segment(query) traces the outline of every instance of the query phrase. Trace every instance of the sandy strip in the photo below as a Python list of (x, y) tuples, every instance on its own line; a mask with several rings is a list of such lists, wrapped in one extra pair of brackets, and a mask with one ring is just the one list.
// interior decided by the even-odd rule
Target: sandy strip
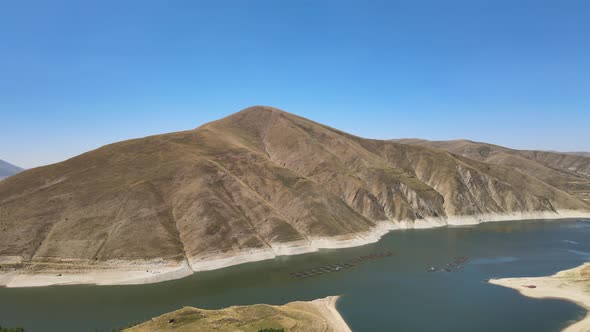
[[(25, 270), (19, 270), (11, 272), (0, 272), (0, 286), (13, 287), (29, 287), (70, 284), (116, 285), (153, 283), (185, 277), (195, 272), (213, 270), (246, 263), (272, 259), (279, 256), (295, 255), (317, 251), (321, 249), (331, 249), (361, 246), (379, 241), (382, 236), (393, 230), (406, 229), (422, 229), (449, 226), (464, 226), (497, 221), (581, 218), (590, 218), (590, 212), (571, 210), (563, 210), (558, 213), (548, 212), (536, 212), (501, 214), (484, 214), (473, 216), (456, 216), (448, 218), (428, 218), (412, 221), (381, 221), (369, 232), (325, 238), (312, 238), (308, 241), (300, 241), (289, 243), (272, 243), (269, 248), (247, 250), (225, 253), (211, 253), (196, 257), (189, 257), (188, 263), (136, 262), (106, 262), (109, 270), (101, 269), (93, 270), (91, 265), (85, 266), (82, 270), (53, 273), (35, 272), (34, 274)], [(13, 255), (10, 260), (16, 259)]]
[[(545, 277), (492, 279), (488, 282), (498, 285), (514, 289), (526, 296), (537, 298), (552, 298), (568, 300), (577, 304), (585, 308), (588, 312), (585, 318), (565, 328), (564, 332), (590, 332), (590, 262), (573, 269), (561, 271), (554, 275)], [(536, 288), (530, 288), (524, 286), (536, 286)]]
[(81, 270), (70, 270), (55, 269), (51, 272), (33, 273), (20, 273), (17, 271), (0, 274), (0, 284), (10, 288), (21, 287), (37, 287), (55, 285), (89, 284), (102, 285), (124, 285), (155, 283), (170, 280), (179, 279), (190, 275), (194, 272), (186, 262), (181, 263), (167, 264), (166, 265), (158, 264), (131, 266), (111, 267), (99, 269), (94, 269), (90, 266)]
[(351, 330), (338, 311), (336, 307), (336, 304), (340, 296), (331, 296), (321, 299), (317, 299), (309, 302), (314, 305), (326, 320), (326, 322), (334, 331), (341, 332), (352, 332)]

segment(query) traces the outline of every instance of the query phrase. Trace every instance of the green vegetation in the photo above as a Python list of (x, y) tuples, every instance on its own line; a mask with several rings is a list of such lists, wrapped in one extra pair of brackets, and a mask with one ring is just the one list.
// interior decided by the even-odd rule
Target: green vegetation
[(257, 332), (284, 332), (285, 330), (281, 328), (280, 329), (272, 328), (264, 328), (266, 329), (262, 329)]
[(0, 332), (25, 332), (24, 328), (16, 327), (18, 328), (7, 328), (0, 326)]

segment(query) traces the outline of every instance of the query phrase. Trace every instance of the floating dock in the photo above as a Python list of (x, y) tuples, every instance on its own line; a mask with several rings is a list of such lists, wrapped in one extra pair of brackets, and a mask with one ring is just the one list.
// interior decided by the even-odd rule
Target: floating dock
[(428, 268), (428, 272), (451, 272), (454, 270), (458, 270), (463, 269), (463, 264), (467, 262), (470, 258), (467, 256), (459, 256), (461, 257), (456, 257), (453, 262), (449, 263), (447, 263), (445, 267), (441, 268), (436, 268), (432, 266)]
[(355, 257), (345, 262), (333, 264), (330, 264), (319, 266), (309, 269), (296, 272), (291, 272), (290, 275), (296, 278), (307, 278), (317, 276), (328, 273), (337, 272), (354, 267), (366, 261), (371, 260), (389, 257), (393, 255), (393, 252), (387, 251), (361, 256)]

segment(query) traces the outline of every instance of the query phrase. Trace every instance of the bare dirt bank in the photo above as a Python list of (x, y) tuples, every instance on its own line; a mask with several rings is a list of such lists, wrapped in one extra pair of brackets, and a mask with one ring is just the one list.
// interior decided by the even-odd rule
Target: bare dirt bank
[(0, 272), (0, 286), (11, 287), (37, 287), (41, 286), (79, 284), (114, 285), (154, 283), (185, 277), (195, 272), (212, 270), (245, 263), (265, 260), (280, 256), (301, 254), (326, 249), (353, 247), (376, 242), (389, 231), (403, 229), (420, 229), (450, 226), (464, 226), (496, 221), (583, 218), (590, 218), (590, 212), (567, 210), (558, 213), (546, 212), (478, 215), (474, 216), (461, 216), (449, 218), (428, 218), (420, 220), (396, 222), (382, 221), (372, 231), (345, 237), (318, 238), (288, 243), (270, 244), (268, 248), (225, 253), (214, 253), (204, 256), (190, 258), (181, 262), (173, 261), (115, 261), (105, 262), (99, 265), (79, 263), (27, 263), (14, 256), (0, 257), (0, 265), (15, 265), (14, 269), (8, 268)]

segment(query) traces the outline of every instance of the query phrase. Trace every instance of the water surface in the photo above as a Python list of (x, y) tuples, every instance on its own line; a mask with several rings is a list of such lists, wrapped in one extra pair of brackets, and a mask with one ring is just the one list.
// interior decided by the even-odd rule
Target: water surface
[[(491, 223), (467, 227), (448, 227), (436, 229), (396, 231), (390, 233), (377, 243), (355, 248), (332, 250), (241, 265), (215, 271), (199, 273), (183, 279), (155, 284), (131, 286), (62, 286), (12, 289), (0, 288), (0, 326), (23, 326), (28, 331), (106, 331), (140, 321), (186, 306), (213, 308), (259, 303), (280, 304), (297, 300), (310, 300), (331, 295), (343, 295), (337, 306), (353, 331), (556, 331), (586, 315), (583, 309), (567, 301), (534, 299), (521, 296), (516, 291), (481, 282), (488, 278), (549, 275), (561, 270), (575, 267), (590, 259), (590, 221), (572, 219), (565, 221), (528, 221)], [(368, 261), (354, 268), (306, 279), (294, 279), (289, 273), (323, 264), (330, 264), (348, 260), (356, 256), (391, 250), (395, 256)], [(429, 266), (443, 267), (457, 256), (471, 257), (461, 270), (450, 272), (427, 272)]]

